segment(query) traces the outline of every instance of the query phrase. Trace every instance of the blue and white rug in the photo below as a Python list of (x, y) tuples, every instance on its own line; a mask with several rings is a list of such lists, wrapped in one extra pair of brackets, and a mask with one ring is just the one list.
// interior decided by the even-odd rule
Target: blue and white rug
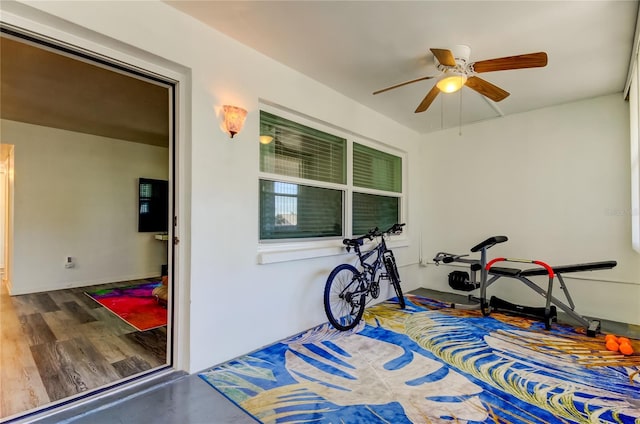
[(604, 337), (590, 338), (567, 326), (554, 325), (551, 331), (544, 330), (544, 323), (496, 313), (484, 318), (479, 312), (450, 309), (444, 304), (423, 297), (407, 295), (407, 309), (401, 311), (392, 300), (367, 309), (360, 325), (350, 332), (340, 332), (325, 324), (203, 372), (200, 377), (259, 421), (265, 423), (393, 423), (583, 423), (640, 423), (640, 356), (618, 356), (604, 349)]

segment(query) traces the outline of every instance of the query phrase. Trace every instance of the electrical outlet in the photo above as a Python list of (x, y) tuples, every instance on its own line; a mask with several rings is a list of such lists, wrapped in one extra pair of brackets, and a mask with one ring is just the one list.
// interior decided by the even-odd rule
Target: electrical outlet
[(72, 268), (76, 265), (75, 264), (72, 257), (71, 256), (67, 256), (65, 259), (65, 265), (64, 263), (65, 268)]

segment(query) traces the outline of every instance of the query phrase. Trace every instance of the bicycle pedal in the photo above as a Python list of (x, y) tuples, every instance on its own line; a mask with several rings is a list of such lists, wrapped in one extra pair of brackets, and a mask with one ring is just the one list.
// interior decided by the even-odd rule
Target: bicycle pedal
[(380, 293), (380, 286), (378, 282), (372, 282), (369, 290), (371, 295), (374, 299), (377, 299), (379, 297)]

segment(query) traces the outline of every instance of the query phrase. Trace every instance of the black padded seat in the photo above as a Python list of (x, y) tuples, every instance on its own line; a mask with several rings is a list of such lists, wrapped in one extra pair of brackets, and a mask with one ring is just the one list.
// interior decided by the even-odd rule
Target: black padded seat
[[(604, 269), (611, 269), (617, 265), (617, 261), (602, 261), (598, 262), (595, 262), (579, 264), (559, 266), (553, 266), (552, 268), (555, 273), (559, 274), (575, 272), (592, 271)], [(532, 268), (520, 272), (519, 276), (530, 276), (547, 275), (547, 270), (543, 268)], [(493, 268), (491, 270), (493, 273)]]
[(515, 276), (521, 275), (521, 270), (519, 269), (504, 267), (491, 267), (489, 271), (490, 274), (497, 275), (512, 277), (517, 277)]

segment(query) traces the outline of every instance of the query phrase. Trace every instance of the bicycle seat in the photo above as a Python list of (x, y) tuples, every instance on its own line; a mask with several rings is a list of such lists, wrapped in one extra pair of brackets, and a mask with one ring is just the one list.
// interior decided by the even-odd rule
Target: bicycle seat
[(347, 246), (362, 246), (364, 242), (363, 243), (363, 239), (357, 238), (355, 239), (345, 239), (343, 240), (343, 244)]

